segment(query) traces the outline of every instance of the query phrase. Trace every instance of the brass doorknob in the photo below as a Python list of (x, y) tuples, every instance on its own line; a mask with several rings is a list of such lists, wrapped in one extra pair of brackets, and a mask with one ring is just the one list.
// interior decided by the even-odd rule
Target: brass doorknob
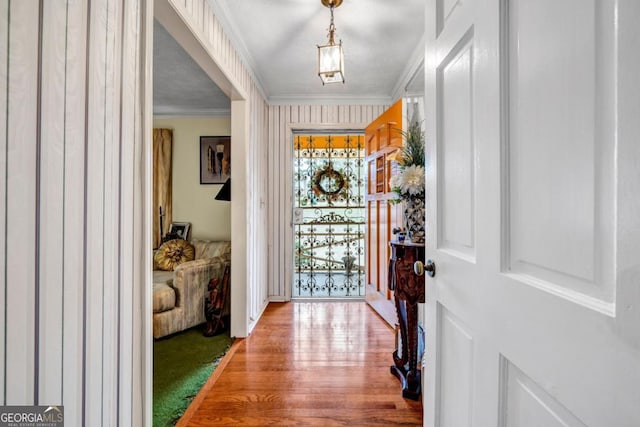
[(427, 274), (431, 277), (434, 277), (436, 272), (436, 268), (435, 263), (431, 260), (427, 260), (427, 264), (423, 264), (422, 261), (416, 261), (414, 264), (414, 273), (419, 276), (422, 276), (426, 270)]
[(419, 260), (414, 262), (414, 271), (415, 275), (420, 276), (422, 276), (424, 273), (424, 265), (421, 260), (420, 262)]

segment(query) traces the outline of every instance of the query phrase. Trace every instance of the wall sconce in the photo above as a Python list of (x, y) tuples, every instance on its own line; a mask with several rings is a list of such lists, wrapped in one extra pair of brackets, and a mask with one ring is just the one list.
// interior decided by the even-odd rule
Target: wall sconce
[(318, 50), (318, 74), (324, 84), (329, 83), (336, 83), (340, 82), (344, 83), (344, 57), (341, 39), (338, 45), (335, 42), (335, 29), (333, 10), (341, 5), (343, 0), (321, 0), (322, 4), (330, 9), (331, 18), (328, 36), (329, 41), (327, 45), (317, 46)]

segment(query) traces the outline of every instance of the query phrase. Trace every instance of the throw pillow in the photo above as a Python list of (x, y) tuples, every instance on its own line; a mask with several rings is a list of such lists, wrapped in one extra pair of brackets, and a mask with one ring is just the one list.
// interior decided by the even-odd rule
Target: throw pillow
[(163, 243), (154, 255), (154, 262), (159, 270), (172, 271), (179, 265), (184, 262), (193, 260), (195, 253), (194, 246), (185, 240), (181, 239), (175, 239)]

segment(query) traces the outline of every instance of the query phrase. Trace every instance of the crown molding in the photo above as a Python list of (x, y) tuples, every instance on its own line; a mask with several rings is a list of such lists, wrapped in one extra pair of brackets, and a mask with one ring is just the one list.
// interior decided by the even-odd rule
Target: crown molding
[(392, 104), (394, 100), (390, 97), (378, 96), (363, 96), (359, 97), (335, 95), (317, 95), (301, 94), (299, 95), (277, 96), (273, 96), (268, 99), (268, 105), (383, 105), (387, 106)]
[(178, 118), (185, 118), (189, 117), (196, 118), (227, 118), (231, 117), (231, 110), (227, 108), (208, 109), (178, 108), (169, 108), (155, 107), (153, 113), (153, 119)]

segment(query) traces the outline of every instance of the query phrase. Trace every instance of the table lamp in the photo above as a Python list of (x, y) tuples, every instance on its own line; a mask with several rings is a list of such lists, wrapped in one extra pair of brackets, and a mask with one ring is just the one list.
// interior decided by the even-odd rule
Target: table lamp
[(231, 186), (230, 182), (230, 178), (228, 178), (225, 182), (220, 190), (215, 197), (216, 200), (227, 201), (231, 201), (231, 191), (230, 186)]

